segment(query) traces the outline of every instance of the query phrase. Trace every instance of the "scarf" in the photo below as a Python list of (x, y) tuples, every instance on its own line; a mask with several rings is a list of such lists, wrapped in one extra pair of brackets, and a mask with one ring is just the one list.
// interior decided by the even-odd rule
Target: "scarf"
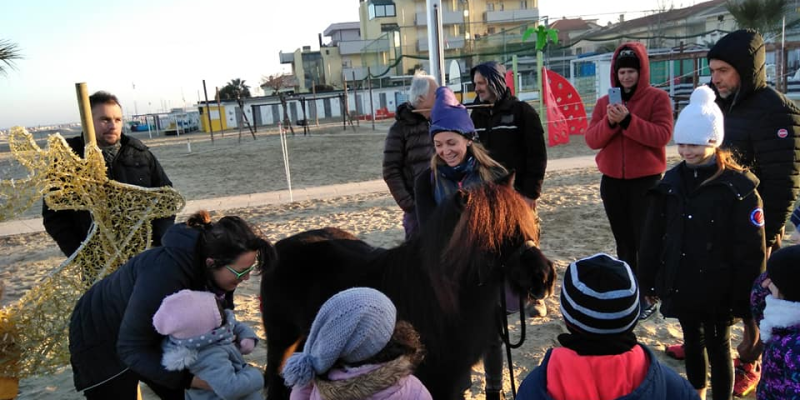
[(768, 343), (772, 338), (774, 328), (787, 328), (800, 326), (800, 303), (779, 299), (770, 294), (765, 298), (766, 302), (766, 306), (764, 310), (764, 317), (759, 326), (760, 330), (761, 338), (764, 343)]
[(438, 176), (434, 178), (434, 198), (437, 205), (441, 204), (445, 199), (454, 194), (457, 190), (473, 186), (482, 182), (478, 168), (477, 161), (471, 154), (466, 159), (459, 164), (453, 167), (446, 165), (440, 165), (437, 169)]

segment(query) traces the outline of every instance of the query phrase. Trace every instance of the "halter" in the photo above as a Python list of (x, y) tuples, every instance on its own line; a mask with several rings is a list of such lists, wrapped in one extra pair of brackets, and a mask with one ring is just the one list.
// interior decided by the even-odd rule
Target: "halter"
[[(526, 332), (525, 313), (523, 296), (519, 296), (519, 311), (521, 327), (520, 338), (518, 342), (511, 344), (508, 323), (505, 284), (501, 285), (500, 302), (502, 308), (499, 319), (501, 339), (505, 345), (508, 363), (508, 367), (513, 399), (517, 396), (513, 367), (512, 355), (511, 350), (519, 348), (524, 342), (526, 338)], [(507, 264), (514, 260), (519, 260), (524, 252), (536, 246), (533, 240), (527, 240), (520, 245), (501, 265), (501, 271), (505, 272)]]

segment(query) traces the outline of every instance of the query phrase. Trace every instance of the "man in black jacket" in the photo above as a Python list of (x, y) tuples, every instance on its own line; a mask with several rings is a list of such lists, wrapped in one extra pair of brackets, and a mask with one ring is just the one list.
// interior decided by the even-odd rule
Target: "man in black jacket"
[(540, 197), (542, 184), (547, 164), (546, 148), (543, 128), (537, 112), (528, 104), (511, 95), (505, 83), (505, 68), (502, 64), (493, 61), (480, 64), (472, 68), (471, 75), (477, 97), (474, 104), (492, 107), (479, 107), (472, 110), (471, 116), (479, 136), (479, 140), (489, 151), (491, 157), (500, 163), (507, 169), (516, 173), (515, 188), (535, 209), (535, 201)]
[[(534, 210), (540, 194), (547, 163), (547, 158), (543, 127), (536, 111), (528, 104), (512, 96), (505, 83), (505, 66), (491, 60), (471, 68), (471, 77), (475, 88), (476, 98), (474, 104), (481, 106), (472, 110), (471, 117), (481, 142), (489, 152), (490, 156), (510, 171), (515, 172), (515, 188)], [(485, 352), (483, 360), (485, 371), (487, 400), (501, 399), (502, 389), (502, 343), (499, 339)], [(526, 306), (525, 311), (530, 317), (543, 317), (547, 315), (547, 308), (542, 300), (537, 300)]]
[[(99, 91), (89, 97), (97, 143), (103, 154), (106, 164), (106, 171), (108, 178), (120, 182), (145, 187), (154, 187), (173, 186), (155, 157), (143, 143), (137, 139), (122, 134), (122, 113), (121, 106), (116, 96), (107, 92)], [(47, 232), (56, 242), (63, 253), (68, 257), (74, 253), (86, 238), (93, 222), (90, 213), (84, 210), (68, 210), (56, 211), (51, 209), (43, 202), (42, 213), (44, 226)], [(152, 220), (154, 246), (160, 245), (162, 235), (174, 222), (174, 217)], [(66, 139), (70, 147), (78, 156), (83, 157), (85, 145), (83, 136)]]
[(409, 93), (409, 101), (399, 106), (396, 115), (396, 121), (389, 130), (385, 143), (383, 163), (383, 177), (394, 199), (404, 212), (403, 223), (407, 240), (417, 233), (418, 227), (415, 209), (414, 182), (417, 176), (429, 166), (434, 152), (433, 147), (429, 134), (429, 124), (430, 111), (434, 102), (437, 83), (433, 77), (419, 72), (413, 77)]
[[(731, 33), (720, 39), (708, 53), (709, 66), (712, 76), (711, 86), (718, 94), (717, 103), (725, 116), (725, 136), (723, 147), (731, 149), (739, 163), (750, 169), (761, 180), (757, 190), (763, 198), (767, 254), (780, 247), (783, 229), (800, 191), (800, 111), (791, 100), (767, 85), (764, 42), (760, 34), (752, 30), (740, 30)], [(742, 364), (751, 364), (760, 356), (758, 328), (753, 320), (746, 320), (743, 342), (738, 348)], [(754, 367), (745, 366), (737, 372), (734, 394), (740, 394), (757, 383), (758, 378), (752, 379)]]

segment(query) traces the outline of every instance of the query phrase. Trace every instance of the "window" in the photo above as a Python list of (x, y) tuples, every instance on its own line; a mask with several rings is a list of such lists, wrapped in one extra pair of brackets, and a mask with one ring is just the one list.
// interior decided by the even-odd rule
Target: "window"
[(528, 9), (528, 4), (527, 0), (520, 0), (520, 9), (524, 9), (522, 10)]
[(369, 12), (369, 19), (371, 20), (377, 18), (392, 17), (396, 17), (396, 8), (394, 3), (390, 0), (372, 0), (370, 3), (368, 8)]
[(486, 3), (487, 11), (494, 11), (494, 3)]
[(499, 11), (504, 11), (504, 3), (500, 2), (502, 3), (499, 3)]
[(489, 27), (488, 30), (488, 34), (495, 34), (496, 32), (496, 28), (494, 27)]

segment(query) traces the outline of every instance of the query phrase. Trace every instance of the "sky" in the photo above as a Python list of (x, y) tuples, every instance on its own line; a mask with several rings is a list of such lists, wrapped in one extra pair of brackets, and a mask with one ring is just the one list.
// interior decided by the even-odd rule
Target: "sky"
[[(74, 83), (86, 82), (90, 93), (100, 90), (110, 91), (120, 98), (125, 114), (146, 113), (193, 105), (203, 96), (202, 80), (206, 81), (209, 98), (213, 97), (215, 89), (235, 78), (244, 79), (253, 92), (263, 76), (291, 72), (290, 64), (280, 64), (278, 51), (291, 52), (305, 45), (318, 49), (318, 35), (332, 23), (358, 21), (358, 0), (147, 0), (125, 1), (91, 0), (42, 0), (4, 1), (0, 15), (0, 38), (17, 44), (24, 58), (15, 62), (15, 68), (0, 76), (0, 130), (16, 125), (37, 126), (80, 121)], [(551, 21), (563, 17), (599, 18), (601, 23), (618, 19), (620, 13), (626, 12), (626, 20), (641, 16), (643, 11), (654, 10), (664, 3), (677, 7), (693, 5), (690, 0), (643, 0), (539, 0), (540, 16), (549, 16)]]

